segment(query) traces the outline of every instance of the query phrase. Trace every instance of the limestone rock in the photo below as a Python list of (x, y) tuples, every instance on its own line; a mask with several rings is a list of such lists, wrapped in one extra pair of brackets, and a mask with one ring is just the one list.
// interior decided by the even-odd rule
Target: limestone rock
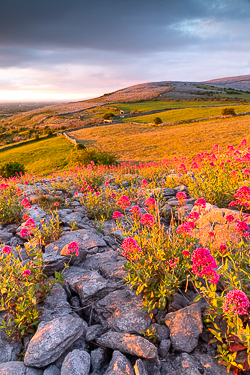
[[(0, 329), (0, 363), (4, 363), (10, 361), (14, 361), (18, 360), (16, 355), (20, 353), (21, 352), (22, 346), (19, 342), (15, 342), (11, 341), (7, 338), (3, 329)], [(3, 314), (1, 314), (0, 318), (0, 322), (3, 317)]]
[(173, 349), (179, 351), (183, 351), (189, 353), (197, 346), (199, 336), (202, 332), (203, 326), (201, 315), (200, 305), (196, 303), (190, 306), (188, 306), (178, 311), (167, 314), (165, 318), (165, 322), (168, 326), (170, 330), (170, 338), (172, 343)]
[(116, 280), (122, 280), (125, 275), (125, 271), (123, 270), (123, 266), (126, 262), (126, 259), (118, 254), (117, 251), (110, 250), (110, 251), (89, 256), (81, 265), (87, 269), (95, 270), (99, 272), (103, 276), (106, 278), (112, 278)]
[[(26, 370), (25, 375), (44, 375), (44, 374), (43, 370), (37, 368), (31, 367), (26, 367)], [(52, 375), (58, 375), (56, 374), (51, 374)], [(49, 374), (47, 374), (47, 375), (51, 375)], [(60, 375), (60, 373), (58, 374), (59, 375)]]
[(106, 372), (105, 371), (105, 375), (134, 375), (134, 372), (130, 362), (129, 361), (124, 355), (117, 350), (116, 349), (113, 353), (112, 359)]
[(94, 316), (96, 320), (107, 321), (108, 326), (113, 330), (128, 333), (136, 333), (141, 334), (142, 331), (146, 331), (151, 321), (142, 310), (143, 304), (143, 300), (138, 296), (136, 296), (135, 292), (127, 287), (123, 289), (114, 291), (110, 293), (105, 297), (101, 300), (98, 301), (94, 307)]
[(67, 283), (71, 291), (78, 294), (80, 300), (82, 304), (88, 299), (97, 295), (102, 296), (106, 294), (110, 291), (108, 281), (103, 278), (99, 273), (95, 271), (87, 270), (77, 267), (69, 267), (65, 272), (64, 282)]
[(157, 351), (156, 347), (147, 340), (139, 336), (132, 335), (115, 332), (110, 331), (97, 338), (96, 341), (98, 344), (111, 349), (118, 350), (122, 352), (144, 358), (155, 358), (157, 355)]
[(61, 373), (60, 369), (59, 369), (54, 365), (50, 365), (50, 366), (46, 368), (43, 374), (44, 375), (60, 375)]
[(104, 372), (108, 365), (108, 362), (106, 365), (106, 352), (103, 348), (99, 347), (99, 348), (92, 351), (91, 352), (91, 365), (93, 373), (98, 373), (99, 375), (100, 371), (102, 374), (104, 369)]
[(48, 365), (53, 362), (69, 347), (83, 334), (83, 321), (79, 318), (75, 318), (70, 315), (67, 315), (53, 320), (49, 322), (41, 322), (38, 327), (38, 330), (29, 343), (24, 360), (25, 365), (32, 366), (40, 368)]
[(41, 321), (49, 321), (54, 319), (68, 314), (72, 312), (72, 308), (71, 307), (67, 301), (67, 296), (65, 291), (60, 284), (56, 284), (58, 285), (53, 286), (49, 296), (40, 304), (39, 303), (39, 307), (42, 311)]
[(171, 344), (171, 340), (167, 339), (163, 339), (160, 344), (158, 348), (158, 352), (159, 354), (162, 358), (166, 357), (169, 351)]
[(66, 356), (61, 369), (61, 375), (87, 375), (89, 374), (90, 366), (90, 355), (85, 351), (77, 349), (75, 349)]
[(134, 367), (135, 375), (148, 375), (148, 372), (147, 372), (141, 359), (138, 359), (136, 362)]
[(23, 362), (15, 361), (11, 361), (9, 362), (1, 363), (0, 366), (0, 374), (3, 375), (25, 375), (26, 369), (26, 368)]

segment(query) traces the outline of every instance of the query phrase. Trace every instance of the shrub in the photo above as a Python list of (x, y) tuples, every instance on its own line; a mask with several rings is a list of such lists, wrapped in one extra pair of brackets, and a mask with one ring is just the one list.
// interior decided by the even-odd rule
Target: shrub
[(103, 119), (107, 119), (105, 120), (110, 119), (114, 119), (115, 117), (115, 115), (114, 114), (110, 112), (111, 113), (106, 113), (103, 115)]
[(77, 143), (75, 147), (77, 151), (78, 150), (82, 150), (87, 148), (86, 147), (85, 145), (81, 143)]
[(20, 196), (21, 192), (19, 190), (12, 187), (6, 184), (2, 183), (0, 185), (0, 224), (3, 225), (15, 223), (19, 223), (21, 221), (22, 209), (23, 211), (20, 200)]
[(160, 117), (155, 117), (154, 120), (153, 119), (155, 125), (158, 125), (162, 123), (162, 121)]
[(222, 115), (236, 115), (235, 111), (233, 107), (229, 107), (231, 108), (223, 108), (221, 112)]
[(110, 165), (117, 164), (117, 159), (115, 154), (107, 152), (103, 152), (95, 149), (86, 149), (88, 148), (81, 150), (77, 150), (77, 153), (73, 152), (70, 157), (70, 162), (74, 165), (82, 165), (86, 166), (90, 164), (93, 162), (97, 165)]
[(4, 178), (9, 178), (14, 176), (19, 175), (19, 176), (25, 173), (25, 169), (24, 165), (18, 162), (9, 162), (0, 166), (0, 175)]

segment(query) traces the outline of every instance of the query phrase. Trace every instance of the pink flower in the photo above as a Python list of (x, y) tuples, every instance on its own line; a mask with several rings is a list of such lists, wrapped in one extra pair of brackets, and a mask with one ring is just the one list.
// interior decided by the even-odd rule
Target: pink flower
[(206, 203), (205, 199), (201, 198), (200, 197), (197, 201), (196, 199), (195, 205), (203, 209), (207, 208), (206, 207)]
[(209, 233), (208, 231), (209, 236), (214, 237), (215, 236), (214, 232), (210, 231)]
[(117, 204), (121, 206), (122, 209), (126, 209), (130, 204), (129, 198), (126, 196), (124, 195), (122, 196), (118, 199)]
[(237, 224), (235, 228), (236, 231), (241, 233), (243, 236), (244, 232), (244, 231), (248, 231), (250, 229), (246, 222), (243, 220), (241, 221), (237, 220)]
[(114, 211), (113, 214), (113, 219), (118, 219), (118, 218), (123, 216), (123, 214), (122, 214), (118, 211)]
[(154, 199), (151, 197), (150, 197), (146, 199), (145, 202), (145, 206), (149, 209), (150, 209), (154, 208), (156, 203), (155, 199)]
[(28, 199), (24, 198), (21, 202), (21, 206), (22, 206), (26, 208), (30, 208), (31, 207), (30, 203)]
[(247, 186), (241, 186), (234, 195), (236, 199), (236, 203), (239, 205), (241, 205), (246, 206), (244, 207), (250, 206), (250, 188)]
[(25, 269), (22, 273), (24, 277), (28, 276), (32, 273), (31, 272), (28, 268), (26, 271)]
[(177, 200), (181, 201), (185, 201), (183, 200), (187, 199), (187, 195), (183, 192), (178, 192), (176, 195)]
[(130, 210), (130, 213), (131, 211), (133, 217), (135, 218), (133, 219), (139, 219), (142, 215), (140, 211), (140, 207), (138, 206), (132, 206)]
[(192, 268), (193, 273), (199, 277), (206, 277), (212, 283), (213, 283), (217, 284), (219, 279), (219, 274), (215, 272), (214, 268), (217, 268), (217, 264), (216, 264), (215, 260), (211, 254), (210, 251), (204, 248), (198, 248), (193, 251), (193, 254), (191, 258), (191, 259), (193, 263)]
[(25, 216), (24, 214), (22, 218), (24, 219), (22, 220), (26, 220), (25, 221), (29, 219), (29, 216), (25, 214)]
[(20, 231), (20, 235), (22, 238), (26, 237), (26, 236), (31, 234), (31, 232), (26, 228), (22, 228)]
[(191, 169), (198, 169), (199, 168), (197, 162), (192, 162), (191, 167)]
[(187, 170), (185, 164), (181, 163), (183, 164), (180, 164), (178, 167), (178, 171), (179, 169), (180, 173), (187, 173)]
[(250, 175), (250, 169), (247, 169), (247, 168), (243, 170), (243, 173), (247, 175)]
[(78, 242), (73, 241), (69, 243), (68, 246), (67, 250), (67, 254), (72, 254), (78, 256), (79, 254), (79, 247), (77, 243)]
[(192, 234), (192, 229), (195, 229), (190, 226), (191, 223), (194, 224), (191, 222), (189, 223), (187, 222), (184, 223), (178, 226), (177, 231), (175, 231), (179, 234), (183, 234), (185, 236), (191, 236)]
[(12, 248), (9, 246), (4, 246), (2, 249), (2, 253), (7, 253), (5, 254), (10, 255), (11, 251), (12, 253)]
[(246, 139), (242, 139), (238, 146), (238, 148), (243, 148), (247, 146), (247, 142)]
[(148, 183), (146, 179), (143, 179), (142, 181), (142, 185), (147, 185)]
[(31, 218), (29, 218), (24, 225), (25, 227), (34, 229), (35, 227), (35, 221)]
[(182, 252), (183, 256), (188, 257), (190, 254), (190, 252), (186, 250), (185, 250), (183, 251)]
[(227, 246), (223, 244), (221, 246), (220, 244), (220, 249), (223, 254), (227, 249)]
[(55, 201), (54, 206), (58, 206), (59, 204), (60, 203), (56, 202)]
[(227, 214), (226, 219), (229, 223), (234, 221), (235, 219), (235, 217), (234, 216), (230, 214), (231, 215), (228, 215)]
[(154, 217), (151, 215), (147, 213), (143, 215), (140, 220), (140, 223), (148, 227), (152, 227), (154, 224)]
[(108, 186), (109, 184), (109, 182), (107, 180), (105, 183), (105, 186)]
[(170, 260), (169, 261), (169, 266), (172, 268), (176, 268), (177, 266), (177, 265), (179, 258), (175, 258), (174, 261)]
[(240, 290), (232, 290), (230, 291), (229, 291), (224, 300), (225, 300), (223, 307), (224, 314), (225, 313), (230, 312), (236, 314), (242, 315), (246, 315), (248, 314), (247, 310), (249, 306), (249, 301), (245, 293)]
[(139, 254), (141, 251), (141, 249), (137, 242), (133, 239), (133, 238), (129, 237), (124, 240), (122, 245), (121, 246), (122, 250), (123, 248), (122, 254), (123, 256), (132, 261), (135, 260), (137, 260), (138, 256), (138, 252)]
[(191, 212), (188, 217), (189, 220), (194, 220), (194, 221), (198, 219), (200, 215), (198, 214), (200, 213), (193, 211), (195, 212)]

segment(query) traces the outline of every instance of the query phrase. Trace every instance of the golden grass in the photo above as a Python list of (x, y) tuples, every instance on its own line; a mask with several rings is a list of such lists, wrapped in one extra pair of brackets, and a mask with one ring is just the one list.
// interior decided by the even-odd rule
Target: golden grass
[(83, 142), (87, 147), (91, 147), (106, 151), (111, 151), (117, 153), (119, 160), (124, 161), (134, 160), (135, 161), (148, 161), (159, 160), (165, 158), (171, 158), (175, 156), (191, 156), (199, 152), (209, 151), (215, 143), (224, 146), (231, 144), (236, 145), (245, 137), (250, 142), (250, 135), (249, 131), (250, 123), (250, 115), (240, 117), (236, 117), (206, 121), (162, 127), (157, 127), (144, 124), (140, 124), (122, 123), (79, 130), (71, 133), (77, 140)]

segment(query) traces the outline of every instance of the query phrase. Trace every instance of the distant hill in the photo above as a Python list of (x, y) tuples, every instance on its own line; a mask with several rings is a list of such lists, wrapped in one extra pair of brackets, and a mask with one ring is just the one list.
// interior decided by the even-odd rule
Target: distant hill
[(230, 77), (215, 79), (203, 82), (205, 83), (212, 84), (218, 87), (223, 87), (227, 88), (231, 87), (231, 88), (240, 90), (245, 91), (250, 91), (250, 75), (241, 75), (243, 76)]

